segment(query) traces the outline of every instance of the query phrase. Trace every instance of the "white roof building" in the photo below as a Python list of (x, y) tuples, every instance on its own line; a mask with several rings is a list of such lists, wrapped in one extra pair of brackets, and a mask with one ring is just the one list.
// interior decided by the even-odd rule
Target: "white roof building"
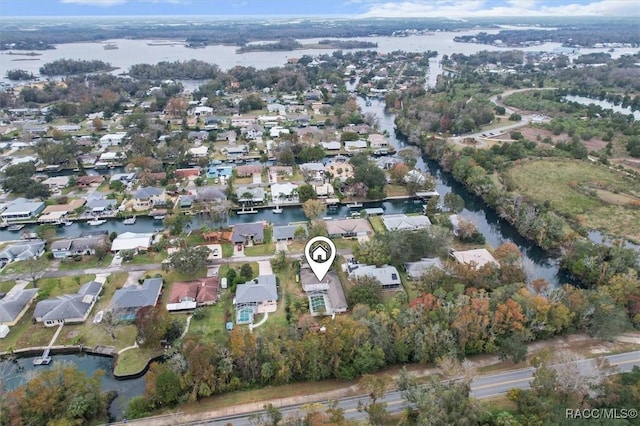
[(195, 147), (189, 148), (188, 153), (197, 158), (206, 157), (208, 154), (208, 147), (206, 146), (202, 146), (198, 147)]
[(299, 187), (295, 184), (287, 182), (282, 184), (276, 183), (271, 185), (272, 199), (287, 198), (291, 197), (294, 191)]
[(470, 265), (474, 265), (477, 270), (488, 264), (498, 267), (500, 266), (499, 264), (493, 256), (487, 249), (482, 248), (480, 249), (469, 250), (463, 251), (458, 251), (452, 250), (450, 253), (455, 259), (458, 263)]
[(118, 237), (112, 241), (111, 252), (118, 252), (122, 250), (148, 250), (152, 245), (154, 234), (152, 233), (140, 233), (126, 232), (116, 236)]
[(397, 230), (414, 230), (426, 228), (432, 225), (427, 216), (420, 215), (412, 216), (408, 216), (404, 214), (397, 214), (393, 215), (385, 215), (381, 217), (385, 228), (390, 231)]

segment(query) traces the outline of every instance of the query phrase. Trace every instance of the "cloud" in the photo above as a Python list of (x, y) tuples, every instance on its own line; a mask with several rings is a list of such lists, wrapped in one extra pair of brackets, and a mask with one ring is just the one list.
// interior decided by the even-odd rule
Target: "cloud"
[(637, 6), (638, 2), (627, 0), (602, 0), (585, 3), (565, 3), (555, 2), (545, 5), (542, 1), (530, 0), (511, 0), (501, 6), (495, 6), (485, 0), (413, 0), (397, 2), (382, 2), (370, 5), (369, 10), (360, 16), (365, 17), (450, 17), (454, 18), (467, 17), (533, 16), (640, 16), (640, 10)]

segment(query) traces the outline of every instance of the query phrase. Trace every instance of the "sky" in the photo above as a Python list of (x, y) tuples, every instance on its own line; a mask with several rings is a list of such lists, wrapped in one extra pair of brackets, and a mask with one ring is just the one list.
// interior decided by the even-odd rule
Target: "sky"
[(217, 15), (236, 16), (240, 15), (311, 16), (398, 17), (452, 17), (456, 18), (477, 17), (524, 16), (640, 16), (640, 0), (405, 0), (401, 1), (397, 0), (0, 0), (0, 17), (5, 18), (13, 16), (102, 16), (163, 15), (167, 16), (188, 15)]

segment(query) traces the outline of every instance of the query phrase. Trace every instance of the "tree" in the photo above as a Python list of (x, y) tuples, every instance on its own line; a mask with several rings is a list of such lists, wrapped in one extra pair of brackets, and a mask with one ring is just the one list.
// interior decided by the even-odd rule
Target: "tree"
[(43, 225), (38, 225), (35, 230), (35, 232), (38, 237), (39, 238), (48, 242), (55, 238), (56, 234), (56, 230), (54, 226), (50, 224), (41, 224)]
[(390, 176), (393, 182), (397, 184), (404, 184), (404, 179), (409, 171), (409, 169), (406, 165), (402, 163), (397, 163), (390, 171)]
[(253, 277), (253, 271), (250, 264), (248, 263), (244, 263), (241, 267), (240, 271), (240, 275), (248, 281), (249, 280)]
[(200, 274), (205, 267), (206, 267), (207, 259), (210, 253), (209, 249), (204, 246), (187, 246), (172, 254), (169, 259), (172, 266), (180, 273), (188, 277), (192, 278)]
[(0, 404), (0, 423), (7, 426), (30, 425), (94, 424), (108, 421), (108, 396), (100, 391), (100, 379), (104, 372), (100, 369), (91, 377), (78, 370), (76, 366), (63, 362), (55, 362), (51, 369), (39, 370), (37, 374), (24, 385), (7, 394)]
[(380, 281), (374, 278), (368, 277), (365, 276), (357, 280), (356, 284), (352, 288), (348, 296), (348, 302), (349, 306), (354, 306), (361, 303), (369, 306), (370, 308), (374, 308), (381, 303), (381, 285)]
[(118, 324), (118, 320), (112, 311), (105, 311), (101, 320), (100, 325), (111, 337), (114, 341), (116, 338), (115, 331)]
[(320, 200), (309, 199), (304, 202), (302, 206), (305, 216), (310, 220), (314, 220), (321, 216), (326, 209), (326, 204)]
[(375, 265), (379, 267), (387, 264), (390, 262), (390, 258), (386, 244), (379, 239), (373, 239), (360, 244), (354, 248), (354, 257), (360, 262), (367, 264)]
[(391, 381), (391, 376), (387, 375), (378, 376), (374, 375), (366, 374), (362, 376), (358, 386), (368, 395), (370, 400), (368, 404), (359, 402), (357, 411), (366, 412), (368, 416), (369, 424), (374, 425), (386, 425), (389, 420), (389, 414), (386, 409), (387, 404), (383, 402), (378, 402), (384, 395)]
[(462, 197), (455, 193), (449, 192), (444, 197), (444, 206), (449, 210), (455, 213), (460, 213), (464, 208), (464, 201)]
[(100, 244), (96, 246), (94, 250), (95, 252), (96, 259), (100, 262), (105, 259), (108, 253), (105, 244)]
[(135, 319), (135, 324), (138, 331), (138, 335), (137, 340), (142, 347), (157, 347), (165, 336), (169, 323), (168, 315), (163, 306), (157, 305), (159, 306), (147, 306), (140, 309), (137, 311)]
[(186, 215), (182, 212), (178, 212), (180, 213), (175, 213), (168, 216), (164, 219), (164, 223), (165, 227), (169, 228), (171, 235), (177, 235), (181, 234), (184, 230), (184, 228), (190, 224), (192, 220), (191, 216)]
[(298, 187), (298, 193), (299, 201), (304, 204), (307, 200), (313, 199), (313, 200), (317, 199), (317, 194), (314, 188), (310, 185), (302, 185)]
[(43, 257), (31, 257), (25, 261), (25, 269), (32, 283), (34, 288), (37, 288), (37, 284), (39, 279), (42, 275), (43, 271), (47, 268), (47, 263)]
[(409, 147), (403, 149), (398, 152), (398, 156), (409, 169), (413, 169), (416, 165), (418, 159), (420, 155), (418, 149), (413, 147)]

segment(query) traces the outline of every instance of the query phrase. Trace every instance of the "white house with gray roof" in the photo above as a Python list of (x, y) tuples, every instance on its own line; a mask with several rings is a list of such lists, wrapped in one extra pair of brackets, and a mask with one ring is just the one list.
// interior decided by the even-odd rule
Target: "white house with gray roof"
[(315, 275), (306, 264), (300, 271), (300, 282), (307, 296), (309, 304), (309, 311), (312, 316), (329, 315), (346, 312), (348, 307), (345, 295), (338, 275), (334, 270), (329, 271), (322, 281), (319, 281)]
[(155, 306), (160, 296), (163, 284), (162, 278), (145, 279), (142, 285), (135, 284), (116, 290), (112, 298), (110, 308), (114, 318), (120, 321), (127, 321), (134, 320), (137, 313), (141, 308), (149, 306)]
[(50, 249), (53, 254), (54, 258), (60, 259), (78, 255), (94, 255), (98, 246), (106, 246), (106, 238), (102, 235), (98, 236), (75, 238), (58, 240), (51, 243)]
[(7, 263), (17, 261), (26, 260), (39, 257), (44, 253), (46, 241), (38, 240), (31, 240), (29, 241), (23, 241), (11, 244), (0, 251), (0, 261), (3, 261)]
[(76, 294), (67, 294), (38, 302), (35, 309), (33, 317), (37, 322), (42, 322), (47, 327), (70, 323), (81, 323), (85, 321), (98, 298), (103, 286), (103, 282), (99, 281), (92, 281), (81, 286)]
[(30, 219), (38, 216), (45, 208), (45, 203), (39, 200), (28, 200), (24, 198), (16, 198), (0, 215), (1, 218), (6, 221)]
[(392, 266), (387, 266), (377, 267), (373, 265), (354, 264), (356, 265), (349, 264), (347, 267), (348, 269), (349, 277), (357, 280), (364, 277), (369, 277), (377, 279), (380, 283), (383, 290), (391, 290), (400, 288), (402, 284), (401, 282), (400, 275), (396, 268)]
[(414, 230), (427, 228), (431, 226), (431, 223), (428, 217), (423, 215), (408, 216), (404, 214), (396, 214), (392, 215), (383, 215), (381, 218), (385, 227), (388, 231), (401, 230)]
[(444, 266), (442, 262), (439, 258), (423, 258), (419, 261), (413, 262), (409, 262), (405, 263), (405, 266), (408, 277), (414, 280), (418, 280), (426, 273), (432, 270), (436, 269), (440, 270), (444, 270)]
[(243, 284), (237, 286), (235, 297), (233, 301), (236, 311), (236, 324), (253, 324), (254, 314), (275, 312), (277, 310), (278, 292), (276, 280), (276, 276), (272, 274), (268, 275), (261, 275), (254, 279)]

